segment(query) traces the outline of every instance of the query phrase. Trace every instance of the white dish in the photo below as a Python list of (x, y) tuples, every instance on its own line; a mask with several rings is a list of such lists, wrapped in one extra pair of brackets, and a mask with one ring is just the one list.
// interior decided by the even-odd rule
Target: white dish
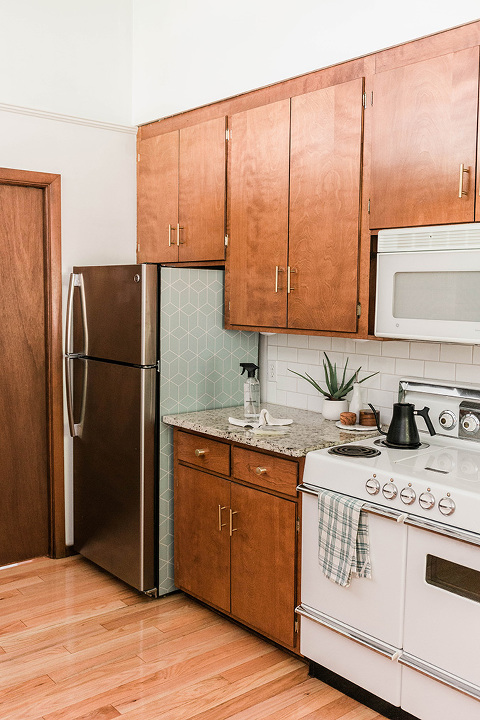
[(367, 432), (378, 431), (376, 426), (367, 426), (358, 424), (350, 425), (345, 425), (338, 421), (334, 424), (340, 429), (348, 431)]

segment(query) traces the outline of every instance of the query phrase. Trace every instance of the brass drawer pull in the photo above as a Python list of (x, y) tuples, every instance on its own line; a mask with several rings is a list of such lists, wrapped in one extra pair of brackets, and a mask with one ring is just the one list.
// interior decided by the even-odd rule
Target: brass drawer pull
[(171, 234), (173, 229), (171, 224), (169, 224), (168, 227), (168, 246), (171, 247), (173, 243), (172, 242), (172, 236)]
[(462, 163), (460, 166), (459, 187), (459, 192), (458, 196), (460, 200), (462, 197), (467, 195), (467, 190), (466, 192), (463, 188), (463, 179), (464, 173), (469, 173), (469, 168), (467, 167)]
[(256, 466), (255, 473), (258, 475), (262, 475), (267, 473), (268, 471), (266, 467), (262, 467), (258, 466), (257, 468)]
[(178, 247), (182, 244), (184, 244), (184, 241), (181, 241), (180, 238), (180, 230), (183, 230), (184, 228), (184, 227), (179, 225), (179, 223), (177, 223), (176, 231), (177, 233), (177, 241), (176, 243)]
[(229, 528), (230, 536), (232, 536), (234, 532), (238, 530), (238, 528), (233, 528), (233, 515), (239, 514), (238, 513), (238, 511), (232, 511), (230, 507), (229, 516)]
[(202, 449), (195, 449), (195, 456), (198, 457), (202, 457), (206, 455), (207, 451), (208, 450)]
[(220, 533), (222, 530), (222, 528), (226, 526), (226, 523), (222, 523), (222, 511), (226, 509), (226, 506), (224, 506), (218, 505), (218, 529)]

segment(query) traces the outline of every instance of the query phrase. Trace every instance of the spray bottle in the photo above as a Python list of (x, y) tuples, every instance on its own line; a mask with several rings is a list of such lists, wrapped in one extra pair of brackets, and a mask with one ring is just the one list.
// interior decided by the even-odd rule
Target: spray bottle
[(260, 411), (260, 385), (259, 380), (255, 377), (255, 373), (258, 368), (258, 366), (253, 363), (240, 363), (240, 365), (243, 369), (241, 374), (243, 375), (247, 370), (248, 376), (244, 384), (244, 414), (245, 418), (254, 419), (258, 419)]

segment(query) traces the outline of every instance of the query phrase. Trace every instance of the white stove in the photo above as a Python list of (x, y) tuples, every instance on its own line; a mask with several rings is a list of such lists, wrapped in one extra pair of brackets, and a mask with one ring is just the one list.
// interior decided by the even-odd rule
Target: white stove
[[(428, 434), (423, 418), (416, 416), (422, 446), (415, 449), (386, 448), (383, 435), (307, 454), (302, 486), (302, 603), (296, 610), (301, 617), (300, 651), (308, 658), (390, 703), (401, 714), (406, 712), (423, 720), (449, 720), (456, 716), (469, 720), (480, 718), (480, 668), (477, 655), (480, 644), (480, 388), (408, 378), (400, 382), (398, 401), (412, 403), (418, 410), (426, 405), (437, 435)], [(318, 493), (321, 488), (359, 499), (368, 518), (372, 580), (354, 577), (349, 588), (341, 588), (323, 575), (318, 562)]]

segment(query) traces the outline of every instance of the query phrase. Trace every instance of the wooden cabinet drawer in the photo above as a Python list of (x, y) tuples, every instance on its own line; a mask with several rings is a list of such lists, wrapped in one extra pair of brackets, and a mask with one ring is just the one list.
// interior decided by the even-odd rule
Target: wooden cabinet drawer
[(296, 488), (298, 480), (298, 464), (294, 461), (279, 458), (262, 453), (234, 447), (233, 452), (233, 468), (232, 475), (236, 478), (264, 488), (288, 495), (296, 496)]
[(230, 445), (206, 438), (186, 433), (180, 431), (176, 433), (177, 451), (178, 461), (188, 463), (203, 469), (212, 471), (226, 475), (230, 475)]

